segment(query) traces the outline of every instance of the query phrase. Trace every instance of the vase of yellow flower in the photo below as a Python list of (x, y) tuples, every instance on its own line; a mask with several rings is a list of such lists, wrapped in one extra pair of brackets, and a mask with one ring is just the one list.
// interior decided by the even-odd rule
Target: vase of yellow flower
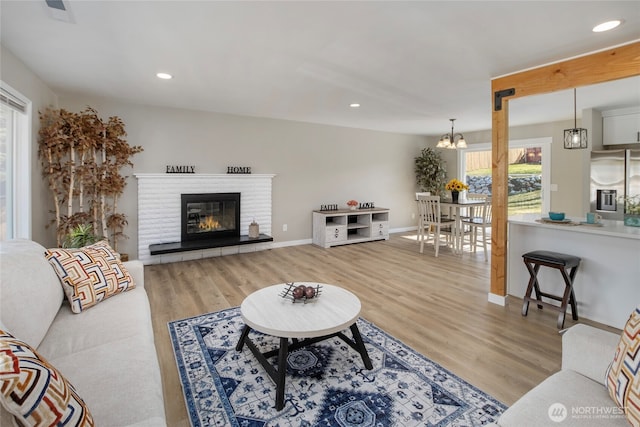
[(468, 190), (468, 185), (456, 179), (452, 179), (446, 184), (445, 189), (451, 191), (452, 199), (452, 203), (458, 203), (459, 195), (460, 191)]

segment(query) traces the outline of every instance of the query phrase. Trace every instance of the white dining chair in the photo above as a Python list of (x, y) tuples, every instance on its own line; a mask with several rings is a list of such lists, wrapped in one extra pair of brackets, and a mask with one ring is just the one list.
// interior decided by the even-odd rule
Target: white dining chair
[(435, 256), (437, 257), (439, 253), (440, 243), (440, 237), (443, 229), (451, 230), (454, 220), (446, 218), (442, 218), (441, 213), (440, 196), (431, 196), (417, 195), (419, 216), (418, 239), (420, 243), (420, 253), (423, 253), (425, 240), (429, 240), (432, 233), (434, 238)]
[(487, 198), (488, 196), (488, 195), (480, 193), (467, 193), (466, 198), (469, 200), (483, 200)]
[[(476, 193), (466, 193), (465, 198), (467, 201), (476, 202), (484, 202), (488, 196), (486, 194)], [(463, 219), (468, 219), (472, 217), (466, 211), (465, 214), (461, 215), (462, 220)]]
[(478, 230), (481, 230), (482, 245), (484, 253), (485, 261), (488, 261), (488, 251), (487, 247), (489, 238), (487, 229), (491, 227), (492, 215), (492, 210), (491, 197), (484, 195), (484, 202), (482, 206), (474, 208), (473, 216), (464, 218), (461, 219), (461, 223), (471, 229), (471, 246), (474, 253), (477, 252), (478, 242)]
[[(415, 195), (415, 200), (418, 201), (418, 198), (421, 196), (431, 196), (431, 192), (416, 192)], [(422, 226), (422, 217), (418, 212), (418, 223), (417, 225), (419, 231)], [(419, 243), (419, 239), (416, 239), (417, 243)]]

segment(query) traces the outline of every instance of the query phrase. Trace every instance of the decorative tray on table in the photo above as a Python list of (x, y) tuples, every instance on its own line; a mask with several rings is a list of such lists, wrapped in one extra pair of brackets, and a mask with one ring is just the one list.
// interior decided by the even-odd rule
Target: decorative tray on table
[(293, 282), (289, 283), (285, 283), (283, 291), (278, 295), (285, 299), (290, 300), (294, 303), (302, 302), (303, 303), (315, 302), (320, 297), (322, 290), (322, 286), (318, 284), (314, 286), (306, 286), (301, 284), (297, 285)]
[(597, 227), (602, 227), (604, 224), (601, 222), (592, 223), (584, 222), (580, 222), (579, 224), (581, 225)]

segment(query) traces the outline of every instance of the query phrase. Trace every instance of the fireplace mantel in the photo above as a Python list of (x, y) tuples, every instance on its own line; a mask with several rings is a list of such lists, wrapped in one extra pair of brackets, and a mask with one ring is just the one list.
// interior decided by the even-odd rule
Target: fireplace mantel
[(214, 174), (192, 173), (137, 173), (133, 175), (139, 179), (141, 178), (158, 179), (170, 178), (183, 179), (210, 178), (223, 179), (229, 178), (238, 179), (247, 179), (249, 180), (259, 178), (266, 178), (273, 179), (277, 174)]
[[(271, 235), (272, 213), (272, 181), (276, 174), (191, 174), (139, 173), (134, 175), (138, 181), (138, 258), (145, 264), (172, 262), (226, 254), (249, 250), (249, 244), (230, 248), (217, 248), (171, 254), (151, 255), (149, 246), (158, 244), (180, 242), (181, 238), (181, 194), (189, 193), (226, 192), (240, 192), (241, 198), (240, 235), (248, 235), (248, 225), (254, 220), (259, 224), (261, 233)], [(264, 249), (271, 247), (269, 242), (250, 245), (251, 250)]]

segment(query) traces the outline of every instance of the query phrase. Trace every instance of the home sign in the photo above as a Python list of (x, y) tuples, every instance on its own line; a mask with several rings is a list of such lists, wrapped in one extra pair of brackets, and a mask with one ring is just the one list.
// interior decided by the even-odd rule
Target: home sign
[(245, 166), (228, 166), (227, 169), (227, 174), (251, 174), (251, 167)]

